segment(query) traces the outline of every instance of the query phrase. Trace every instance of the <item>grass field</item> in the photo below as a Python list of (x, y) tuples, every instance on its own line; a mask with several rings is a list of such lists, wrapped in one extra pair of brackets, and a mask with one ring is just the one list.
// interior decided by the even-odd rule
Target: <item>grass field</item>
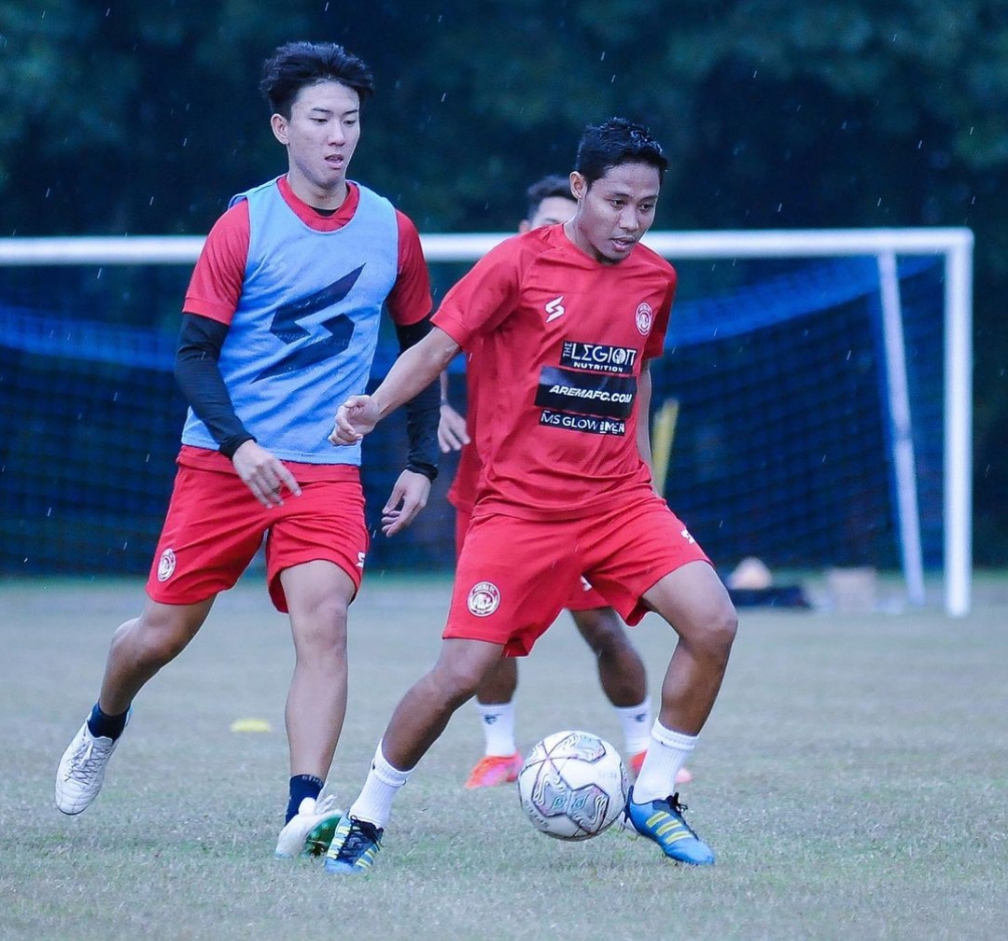
[[(194, 644), (142, 693), (99, 800), (80, 818), (64, 818), (52, 805), (53, 776), (59, 756), (93, 701), (112, 629), (138, 609), (140, 582), (0, 582), (0, 755), (0, 940), (9, 941), (164, 939), (531, 939), (739, 939), (1005, 939), (1008, 928), (1008, 582), (992, 578), (978, 585), (973, 615), (950, 621), (939, 610), (855, 615), (804, 611), (745, 610), (723, 693), (691, 763), (696, 779), (683, 790), (691, 822), (719, 855), (716, 867), (690, 870), (663, 862), (656, 846), (612, 830), (583, 844), (561, 844), (537, 834), (522, 816), (512, 788), (467, 792), (460, 785), (482, 747), (474, 708), (464, 707), (400, 795), (375, 869), (365, 878), (330, 878), (316, 862), (271, 858), (286, 799), (286, 752), (282, 713), (292, 656), (286, 620), (271, 610), (259, 577), (250, 577), (222, 598)], [(352, 610), (350, 709), (331, 780), (348, 803), (358, 790), (373, 749), (397, 698), (434, 658), (448, 594), (448, 581), (416, 581), (372, 575)], [(564, 614), (521, 668), (517, 726), (522, 749), (559, 728), (585, 727), (622, 744), (616, 722), (598, 687), (590, 657)], [(635, 631), (655, 692), (674, 637), (651, 617)], [(265, 718), (271, 733), (231, 733), (232, 720)]]

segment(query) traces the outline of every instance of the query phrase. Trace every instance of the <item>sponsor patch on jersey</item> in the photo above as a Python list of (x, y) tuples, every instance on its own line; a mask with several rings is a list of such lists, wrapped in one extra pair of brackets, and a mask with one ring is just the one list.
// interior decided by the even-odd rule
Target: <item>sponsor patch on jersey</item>
[(595, 415), (612, 418), (626, 419), (630, 416), (637, 388), (636, 378), (632, 376), (619, 376), (576, 371), (547, 365), (541, 370), (535, 402), (536, 406), (577, 414)]
[(467, 603), (469, 612), (477, 617), (486, 617), (493, 614), (499, 606), (501, 598), (499, 589), (490, 581), (482, 581), (473, 586), (468, 596)]
[(635, 314), (635, 320), (638, 331), (644, 336), (647, 336), (650, 332), (654, 320), (653, 310), (648, 303), (642, 302), (638, 307)]
[(583, 415), (574, 415), (545, 408), (540, 414), (539, 424), (543, 426), (554, 427), (591, 434), (625, 436), (626, 432), (626, 422), (622, 420)]
[(629, 376), (632, 375), (639, 351), (635, 348), (569, 341), (563, 341), (560, 362), (562, 366), (597, 372), (603, 372)]
[(166, 548), (162, 553), (159, 559), (157, 573), (157, 577), (158, 581), (163, 582), (167, 581), (173, 574), (176, 568), (176, 556), (171, 548)]

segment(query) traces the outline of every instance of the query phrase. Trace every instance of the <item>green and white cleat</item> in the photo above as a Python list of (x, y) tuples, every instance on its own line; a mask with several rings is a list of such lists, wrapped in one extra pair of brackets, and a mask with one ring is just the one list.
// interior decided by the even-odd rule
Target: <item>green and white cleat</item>
[(300, 856), (320, 856), (327, 851), (332, 840), (334, 832), (344, 813), (337, 807), (333, 796), (329, 795), (317, 801), (311, 797), (302, 800), (297, 813), (284, 827), (279, 836), (275, 854), (276, 858), (292, 858)]

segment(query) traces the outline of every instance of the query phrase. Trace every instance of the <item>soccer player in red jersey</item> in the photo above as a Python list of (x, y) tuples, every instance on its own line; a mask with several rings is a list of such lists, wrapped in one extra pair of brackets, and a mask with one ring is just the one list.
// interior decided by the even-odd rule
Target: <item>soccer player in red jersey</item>
[[(63, 813), (79, 814), (96, 798), (137, 694), (152, 677), (186, 647), (204, 623), (219, 592), (233, 586), (264, 542), (269, 593), (275, 607), (289, 614), (296, 659), (286, 706), (290, 762), (289, 801), (276, 855), (293, 856), (303, 851), (306, 834), (336, 809), (316, 806), (343, 724), (347, 700), (346, 613), (360, 585), (368, 542), (357, 451), (333, 448), (327, 440), (336, 406), (367, 387), (382, 311), (387, 306), (404, 349), (428, 334), (432, 304), (428, 274), (415, 225), (381, 196), (346, 177), (359, 138), (361, 102), (373, 91), (373, 77), (365, 64), (336, 44), (297, 42), (280, 47), (265, 63), (261, 89), (270, 107), (272, 133), (287, 152), (287, 173), (236, 196), (209, 234), (187, 289), (175, 372), (190, 405), (178, 460), (179, 470), (139, 616), (126, 622), (114, 633), (98, 701), (60, 761), (54, 794)], [(431, 385), (412, 406), (409, 460), (383, 512), (383, 529), (389, 536), (409, 524), (426, 503), (437, 462), (438, 387)]]
[[(580, 633), (594, 653), (601, 686), (617, 714), (623, 734), (628, 764), (634, 775), (640, 770), (648, 742), (652, 718), (646, 683), (646, 669), (614, 609), (584, 579), (579, 579), (565, 605)], [(485, 754), (471, 771), (465, 785), (469, 789), (515, 782), (523, 760), (516, 747), (514, 698), (518, 681), (517, 658), (503, 656), (482, 681), (474, 696), (484, 735)], [(441, 373), (442, 402), (438, 436), (442, 451), (460, 450), (459, 464), (447, 496), (456, 509), (456, 553), (460, 552), (465, 532), (471, 518), (482, 462), (471, 440), (477, 436), (479, 384), (486, 371), (477, 340), (466, 350), (466, 417), (454, 410), (448, 399), (447, 373)], [(533, 183), (526, 192), (528, 210), (517, 231), (527, 232), (545, 225), (563, 224), (573, 216), (577, 206), (567, 176), (549, 175)], [(677, 774), (676, 783), (686, 783), (693, 777), (684, 766)]]
[(470, 698), (502, 654), (525, 655), (561, 610), (572, 585), (583, 575), (631, 626), (653, 610), (679, 635), (662, 683), (661, 704), (643, 764), (625, 808), (627, 824), (659, 845), (666, 857), (694, 865), (712, 865), (715, 854), (686, 823), (674, 786), (676, 773), (692, 750), (719, 692), (737, 628), (737, 616), (723, 583), (684, 525), (652, 489), (647, 411), (651, 388), (649, 361), (661, 354), (676, 285), (673, 266), (638, 242), (652, 223), (667, 160), (647, 128), (619, 118), (585, 130), (570, 183), (579, 208), (571, 221), (509, 238), (486, 255), (449, 291), (434, 318), (435, 329), (400, 358), (373, 396), (352, 396), (337, 412), (331, 441), (352, 446), (393, 409), (409, 400), (441, 373), (455, 354), (478, 338), (486, 347), (487, 372), (477, 445), (485, 463), (457, 571), (441, 650), (434, 667), (401, 698), (375, 752), (363, 789), (337, 827), (324, 864), (328, 872), (364, 872), (373, 864), (395, 795), (459, 706)]

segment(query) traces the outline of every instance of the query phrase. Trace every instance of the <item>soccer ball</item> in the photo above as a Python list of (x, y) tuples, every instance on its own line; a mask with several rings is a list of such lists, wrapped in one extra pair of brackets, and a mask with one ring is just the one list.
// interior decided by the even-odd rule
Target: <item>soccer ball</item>
[(580, 731), (562, 731), (547, 736), (533, 748), (524, 762), (518, 776), (518, 789), (521, 806), (534, 826), (547, 835), (561, 840), (580, 841), (596, 836), (616, 821), (625, 808), (629, 784), (627, 771), (619, 754), (611, 744), (591, 733)]

